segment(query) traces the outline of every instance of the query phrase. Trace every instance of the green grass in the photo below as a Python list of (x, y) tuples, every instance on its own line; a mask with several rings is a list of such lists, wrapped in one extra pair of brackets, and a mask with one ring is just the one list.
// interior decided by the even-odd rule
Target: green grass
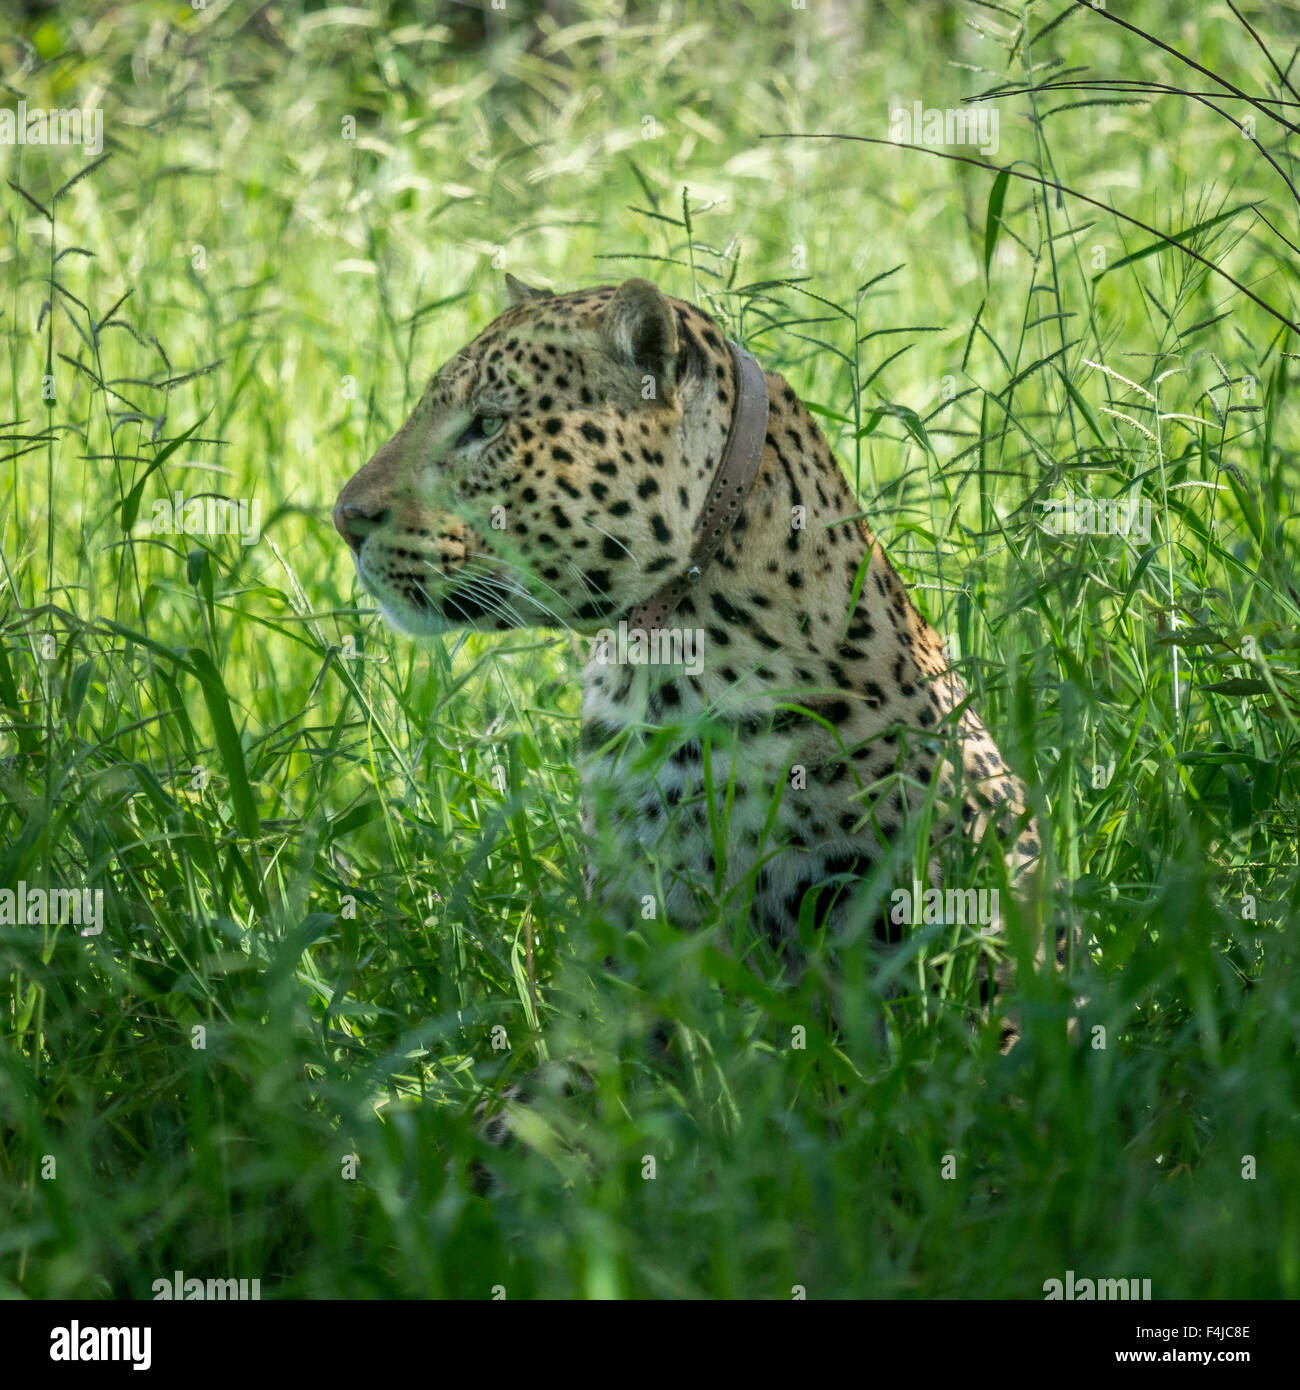
[[(887, 137), (889, 98), (943, 108), (998, 85), (1057, 80), (1068, 70), (1211, 90), (1211, 82), (1089, 8), (1042, 6), (885, 6), (861, 36), (826, 36), (813, 7), (592, 4), (538, 29), (521, 3), (483, 37), (463, 6), (430, 27), (406, 4), (369, 17), (289, 3), (242, 31), (243, 11), (158, 4), (38, 12), (3, 50), (12, 106), (102, 105), (109, 158), (61, 192), (89, 155), (0, 146), (5, 478), (0, 503), (0, 884), (103, 888), (105, 930), (0, 925), (0, 1290), (11, 1296), (147, 1297), (158, 1277), (259, 1277), (265, 1297), (792, 1297), (1038, 1297), (1051, 1277), (1150, 1277), (1155, 1298), (1300, 1295), (1300, 1165), (1296, 1153), (1300, 799), (1297, 336), (1218, 275), (1110, 213), (1038, 186), (885, 144), (760, 137), (794, 131)], [(893, 1003), (881, 1038), (882, 964), (863, 943), (815, 944), (803, 978), (784, 982), (730, 913), (700, 932), (599, 920), (584, 906), (575, 768), (580, 643), (555, 632), (408, 644), (374, 616), (327, 516), (338, 487), (403, 420), (429, 373), (504, 306), (503, 268), (559, 290), (641, 274), (710, 307), (814, 407), (894, 561), (955, 653), (978, 707), (1032, 790), (1056, 887), (1011, 924), (1022, 957), (1030, 918), (1069, 917), (1095, 942), (1063, 979), (1022, 970), (1025, 1037), (1008, 1057), (966, 1022), (969, 992)], [(1287, 184), (1229, 119), (1184, 96), (1102, 105), (1094, 91), (1001, 96), (1000, 164), (1066, 185), (1172, 235), (1256, 202), (1288, 236), (1297, 223)], [(540, 1103), (529, 1143), (492, 1157), (501, 1190), (477, 1195), (477, 1102), (548, 1057), (581, 1059), (594, 1088)], [(1185, 240), (1288, 319), (1300, 317), (1293, 253), (1246, 209)], [(1214, 4), (1164, 39), (1250, 92), (1278, 92), (1278, 76), (1228, 8)], [(153, 503), (178, 489), (259, 502), (263, 539), (151, 534)], [(1071, 492), (1151, 501), (1150, 542), (1047, 534), (1041, 504)], [(1283, 4), (1254, 20), (1284, 69), (1300, 34), (1300, 11)], [(654, 1019), (672, 1022), (675, 1061), (655, 1060), (643, 1040)], [(1259, 140), (1294, 178), (1280, 130), (1261, 117)], [(1071, 992), (1086, 995), (1081, 1047), (1065, 1037)], [(1165, 24), (1155, 4), (1123, 8), (1141, 28)]]

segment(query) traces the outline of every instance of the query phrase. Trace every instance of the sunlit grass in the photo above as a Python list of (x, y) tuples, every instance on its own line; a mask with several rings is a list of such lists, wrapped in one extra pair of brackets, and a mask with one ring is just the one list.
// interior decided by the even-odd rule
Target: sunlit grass
[[(796, 131), (887, 137), (889, 98), (946, 107), (1057, 57), (1097, 74), (1184, 81), (1175, 64), (1085, 11), (1025, 46), (1054, 15), (1031, 8), (1024, 29), (987, 7), (881, 15), (868, 38), (829, 39), (805, 12), (776, 21), (709, 5), (615, 17), (594, 3), (566, 29), (511, 22), (484, 45), (446, 26), (284, 6), (278, 27), (239, 33), (237, 16), (163, 4), (42, 19), (12, 86), (45, 107), (102, 97), (109, 159), (54, 198), (90, 156), (4, 148), (3, 244), (4, 428), (0, 885), (103, 886), (105, 931), (0, 925), (6, 1032), (0, 1051), (0, 1278), (8, 1294), (144, 1297), (163, 1274), (261, 1277), (263, 1296), (765, 1296), (1036, 1296), (1066, 1269), (1152, 1278), (1156, 1297), (1295, 1296), (1300, 1290), (1300, 1188), (1295, 1181), (1297, 844), (1296, 338), (1225, 283), (1169, 249), (1117, 266), (1152, 240), (1123, 221), (1013, 180), (991, 222), (992, 174), (889, 146), (765, 137)], [(408, 644), (377, 621), (327, 516), (338, 487), (403, 420), (430, 371), (499, 312), (504, 268), (559, 290), (641, 274), (712, 309), (816, 409), (872, 525), (955, 654), (976, 704), (1031, 787), (1059, 887), (1027, 912), (1070, 917), (1098, 947), (1063, 980), (1022, 970), (1024, 1039), (1008, 1058), (968, 1023), (972, 987), (885, 1004), (886, 965), (861, 943), (816, 946), (802, 979), (784, 982), (733, 915), (698, 933), (593, 919), (584, 904), (575, 753), (581, 647), (555, 632)], [(999, 154), (1174, 233), (1261, 198), (1278, 226), (1295, 225), (1285, 186), (1232, 124), (1183, 98), (1046, 113), (1070, 97), (1003, 97)], [(548, 1057), (580, 1060), (593, 1089), (540, 1098), (529, 1145), (491, 1156), (500, 1190), (476, 1194), (477, 1102)], [(1244, 211), (1187, 243), (1295, 319), (1294, 259)], [(262, 539), (153, 534), (153, 505), (177, 490), (258, 501)], [(1050, 535), (1042, 503), (1080, 493), (1152, 503), (1150, 539)], [(1227, 11), (1208, 10), (1177, 44), (1254, 91), (1274, 75)], [(1080, 1049), (1065, 1037), (1072, 989), (1087, 996)], [(643, 1043), (657, 1019), (673, 1025), (670, 1061)]]

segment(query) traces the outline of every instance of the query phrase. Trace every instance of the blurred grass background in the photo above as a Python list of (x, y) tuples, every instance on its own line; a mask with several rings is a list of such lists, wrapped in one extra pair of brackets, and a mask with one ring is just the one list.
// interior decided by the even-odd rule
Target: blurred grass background
[[(102, 887), (105, 931), (0, 924), (0, 1289), (10, 1296), (148, 1297), (158, 1277), (260, 1277), (263, 1297), (792, 1297), (1038, 1297), (1051, 1277), (1150, 1277), (1156, 1298), (1299, 1294), (1297, 871), (1296, 334), (1223, 281), (1119, 218), (1041, 187), (885, 144), (767, 137), (806, 131), (887, 139), (894, 105), (946, 108), (999, 88), (999, 164), (1065, 184), (1194, 246), (1291, 321), (1300, 317), (1294, 253), (1255, 212), (1295, 240), (1296, 202), (1261, 146), (1294, 178), (1286, 130), (1260, 117), (1257, 143), (1201, 101), (1147, 91), (1018, 90), (1082, 77), (1215, 89), (1113, 17), (1148, 30), (1249, 92), (1295, 99), (1236, 15), (1217, 2), (1175, 21), (1152, 4), (740, 4), (510, 3), (503, 12), (461, 4), (23, 6), (3, 26), (4, 106), (102, 108), (107, 160), (74, 149), (0, 146), (5, 477), (0, 502), (0, 886)], [(431, 371), (504, 307), (503, 270), (559, 291), (641, 274), (710, 308), (816, 409), (891, 556), (953, 648), (985, 719), (1032, 788), (1061, 890), (1033, 910), (1067, 914), (1098, 944), (1061, 980), (1025, 975), (1025, 1040), (1006, 1058), (951, 1011), (897, 1003), (882, 1048), (880, 962), (853, 946), (789, 984), (733, 950), (734, 922), (694, 934), (594, 920), (584, 906), (575, 767), (580, 646), (553, 632), (408, 644), (376, 619), (327, 516), (339, 486), (399, 426)], [(548, 1057), (581, 1057), (595, 1088), (540, 1103), (526, 1143), (492, 1159), (500, 1190), (476, 1192), (477, 1101)], [(152, 534), (152, 503), (176, 490), (258, 501), (262, 539)], [(1040, 503), (1074, 494), (1151, 501), (1150, 541), (1049, 535)], [(1296, 5), (1246, 10), (1284, 72), (1300, 37)], [(646, 1055), (645, 1027), (672, 1020), (676, 1061)], [(1071, 990), (1088, 996), (1080, 1049), (1064, 1037)], [(600, 968), (606, 953), (634, 966), (635, 985)]]

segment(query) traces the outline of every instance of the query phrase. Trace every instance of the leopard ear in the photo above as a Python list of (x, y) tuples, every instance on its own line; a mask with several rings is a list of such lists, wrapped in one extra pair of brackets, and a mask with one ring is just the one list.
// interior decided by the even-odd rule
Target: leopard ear
[(512, 306), (536, 299), (545, 299), (553, 297), (552, 292), (548, 290), (536, 288), (528, 285), (507, 272), (505, 278), (507, 289)]
[(626, 281), (617, 289), (601, 315), (601, 333), (612, 355), (640, 376), (653, 378), (657, 398), (668, 400), (672, 395), (675, 362), (678, 352), (678, 340), (675, 316), (667, 299), (657, 287), (645, 279), (635, 278)]

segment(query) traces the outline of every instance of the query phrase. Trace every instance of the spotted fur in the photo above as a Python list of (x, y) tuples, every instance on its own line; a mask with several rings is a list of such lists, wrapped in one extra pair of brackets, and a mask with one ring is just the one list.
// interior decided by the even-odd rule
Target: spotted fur
[[(598, 641), (584, 676), (581, 752), (587, 826), (620, 868), (611, 888), (650, 900), (681, 926), (693, 925), (714, 907), (752, 899), (753, 918), (776, 943), (790, 946), (803, 922), (842, 924), (853, 911), (852, 884), (914, 827), (928, 797), (935, 838), (957, 823), (977, 842), (995, 825), (1015, 876), (1038, 858), (1038, 835), (1024, 793), (946, 661), (942, 646), (862, 518), (854, 494), (813, 417), (782, 376), (768, 371), (769, 421), (755, 482), (734, 528), (670, 621), (703, 634), (702, 669), (609, 663), (609, 641)], [(738, 387), (723, 330), (702, 311), (636, 278), (620, 285), (554, 296), (511, 283), (516, 303), (436, 373), (407, 423), (344, 488), (335, 514), (365, 584), (393, 625), (413, 633), (561, 624), (590, 635), (608, 633), (666, 580), (684, 572), (703, 504), (729, 431)], [(664, 757), (645, 754), (663, 727), (676, 731)]]

